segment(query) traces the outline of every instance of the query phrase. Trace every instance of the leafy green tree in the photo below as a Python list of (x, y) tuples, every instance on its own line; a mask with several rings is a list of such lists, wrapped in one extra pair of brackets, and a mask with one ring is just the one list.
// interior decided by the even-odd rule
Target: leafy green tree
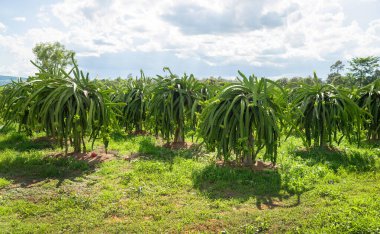
[(367, 56), (369, 57), (358, 57), (354, 58), (350, 61), (349, 62), (350, 66), (350, 70), (355, 77), (357, 81), (356, 83), (361, 87), (370, 83), (375, 79), (375, 74), (376, 70), (379, 66), (380, 57), (371, 56)]
[(58, 42), (54, 43), (39, 43), (33, 48), (33, 52), (36, 57), (35, 61), (31, 63), (33, 63), (42, 69), (48, 71), (50, 71), (55, 68), (61, 69), (59, 68), (65, 69), (69, 65), (73, 65), (73, 61), (76, 62), (71, 58), (75, 58), (75, 51), (67, 50), (64, 45), (63, 45)]
[(355, 86), (356, 82), (356, 80), (352, 73), (347, 73), (346, 75), (336, 74), (329, 74), (326, 83), (329, 84), (336, 86), (338, 86), (344, 88), (349, 88), (349, 89)]
[(343, 63), (341, 60), (336, 61), (333, 65), (330, 66), (330, 72), (333, 73), (340, 74), (340, 71), (344, 70), (345, 65)]
[(282, 87), (282, 88), (286, 88), (289, 83), (289, 79), (287, 77), (283, 77), (283, 78), (278, 79), (277, 78), (276, 83)]
[(329, 73), (326, 81), (328, 84), (339, 85), (345, 85), (345, 82), (348, 80), (340, 74), (340, 70), (341, 72), (343, 70), (345, 66), (341, 60), (339, 60), (334, 63), (334, 64), (330, 66), (330, 73)]
[(242, 161), (247, 165), (252, 165), (255, 161), (259, 151), (265, 148), (265, 156), (270, 158), (273, 164), (275, 164), (277, 155), (277, 149), (280, 133), (279, 122), (282, 118), (282, 112), (277, 100), (286, 100), (283, 96), (284, 93), (278, 84), (268, 79), (262, 78), (260, 79), (254, 76), (246, 77), (243, 73), (239, 72), (242, 79), (238, 79), (238, 82), (232, 83), (221, 91), (218, 96), (211, 100), (202, 113), (202, 121), (200, 127), (201, 134), (209, 148), (214, 149), (216, 148), (219, 156), (223, 155), (225, 160), (229, 159), (232, 152), (235, 153), (237, 161)]

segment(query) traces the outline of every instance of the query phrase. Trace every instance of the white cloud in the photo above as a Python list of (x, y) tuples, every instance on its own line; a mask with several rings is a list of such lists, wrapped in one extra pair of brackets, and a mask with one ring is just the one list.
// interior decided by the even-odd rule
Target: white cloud
[(12, 19), (15, 21), (21, 22), (25, 22), (26, 20), (26, 18), (24, 17), (13, 17)]
[[(216, 2), (204, 1), (191, 1), (191, 5), (193, 5), (210, 12), (219, 12), (222, 18), (224, 13), (228, 16), (230, 11), (243, 14), (246, 9), (258, 9), (256, 14), (264, 14), (270, 12), (276, 12), (284, 15), (286, 23), (273, 28), (258, 28), (247, 31), (227, 33), (214, 31), (210, 34), (205, 33), (188, 35), (179, 24), (173, 25), (162, 16), (179, 6), (179, 1), (140, 1), (128, 2), (115, 0), (108, 6), (96, 1), (81, 1), (67, 0), (52, 6), (53, 15), (59, 18), (69, 31), (70, 42), (84, 49), (84, 53), (114, 53), (127, 50), (134, 51), (156, 51), (171, 50), (181, 57), (198, 57), (211, 63), (221, 57), (225, 57), (225, 62), (243, 60), (256, 65), (271, 64), (271, 57), (287, 59), (304, 57), (322, 60), (328, 55), (341, 50), (352, 50), (344, 45), (365, 40), (368, 33), (360, 28), (355, 22), (344, 24), (345, 15), (339, 2), (324, 0), (313, 2), (297, 0), (285, 1), (262, 0), (256, 2), (227, 0), (214, 9)], [(264, 54), (269, 50), (273, 50), (283, 48), (276, 54)], [(191, 6), (186, 1), (186, 7)], [(266, 59), (259, 59), (262, 55)], [(199, 28), (203, 25), (195, 25)], [(294, 9), (287, 13), (290, 8)]]
[[(171, 52), (180, 58), (190, 58), (205, 62), (209, 65), (248, 64), (256, 66), (286, 67), (289, 63), (306, 60), (322, 61), (353, 56), (380, 55), (380, 18), (371, 22), (367, 28), (363, 28), (355, 21), (348, 22), (344, 8), (345, 1), (341, 0), (332, 1), (328, 0), (311, 1), (295, 0), (284, 1), (274, 0), (263, 0), (255, 1), (245, 0), (205, 1), (201, 0), (185, 1), (164, 0), (160, 1), (138, 0), (125, 1), (121, 0), (104, 1), (88, 0), (81, 1), (65, 0), (56, 4), (41, 7), (37, 14), (39, 22), (48, 25), (53, 20), (58, 21), (64, 26), (56, 27), (31, 28), (21, 35), (16, 35), (0, 38), (0, 47), (7, 48), (10, 54), (32, 58), (31, 50), (35, 43), (42, 41), (59, 41), (77, 52), (78, 56), (99, 56), (106, 53), (121, 53), (126, 51), (141, 52)], [(182, 21), (172, 22), (177, 12), (186, 3), (185, 14), (194, 21), (187, 21), (182, 14)], [(17, 47), (7, 44), (12, 40), (18, 41)], [(0, 23), (0, 32), (5, 31), (5, 26)], [(192, 29), (191, 34), (185, 29)]]
[(22, 38), (15, 36), (6, 36), (0, 34), (0, 51), (4, 51), (0, 59), (0, 74), (3, 75), (26, 76), (31, 74), (35, 71), (29, 61), (32, 57), (31, 49), (27, 46), (26, 42)]
[(5, 31), (6, 30), (6, 26), (2, 23), (0, 21), (0, 33)]
[(356, 56), (371, 55), (380, 56), (380, 19), (372, 21), (371, 21), (368, 28), (364, 31), (362, 36), (358, 38), (358, 46), (351, 51), (351, 53), (347, 53), (346, 57), (348, 58)]
[(0, 74), (4, 75), (25, 76), (31, 75), (35, 73), (37, 69), (29, 61), (35, 58), (32, 52), (34, 45), (40, 42), (46, 42), (63, 41), (64, 37), (62, 32), (53, 28), (34, 28), (29, 30), (23, 35), (4, 35), (0, 34), (0, 51), (3, 50), (5, 51), (0, 58)]

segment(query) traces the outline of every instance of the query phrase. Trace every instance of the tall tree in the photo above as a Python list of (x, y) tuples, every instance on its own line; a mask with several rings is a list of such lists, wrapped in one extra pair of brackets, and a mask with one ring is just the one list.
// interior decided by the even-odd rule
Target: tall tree
[(67, 50), (64, 45), (63, 45), (58, 42), (52, 43), (38, 43), (33, 49), (33, 53), (35, 54), (36, 58), (33, 63), (42, 69), (46, 71), (50, 71), (55, 68), (60, 68), (64, 69), (69, 65), (73, 65), (73, 60), (72, 59), (75, 55), (75, 51)]
[(329, 73), (326, 81), (328, 84), (339, 85), (347, 85), (348, 81), (347, 83), (348, 80), (340, 74), (340, 71), (344, 70), (345, 65), (343, 63), (340, 59), (330, 66), (330, 73)]
[(341, 60), (336, 61), (333, 65), (330, 66), (330, 73), (333, 73), (340, 74), (340, 71), (344, 70), (344, 68), (345, 66)]
[(371, 56), (367, 56), (369, 57), (359, 57), (353, 58), (350, 62), (349, 60), (350, 66), (350, 70), (356, 78), (357, 80), (357, 84), (360, 86), (366, 85), (370, 83), (374, 80), (376, 70), (379, 66), (380, 57)]

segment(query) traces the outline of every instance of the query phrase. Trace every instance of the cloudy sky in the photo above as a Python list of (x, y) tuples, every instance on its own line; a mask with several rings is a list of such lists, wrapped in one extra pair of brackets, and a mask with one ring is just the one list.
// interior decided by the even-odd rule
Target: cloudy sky
[(330, 65), (338, 59), (345, 61), (355, 56), (380, 55), (380, 0), (289, 0), (285, 1), (277, 0), (183, 0), (162, 0), (158, 1), (136, 0), (63, 0), (59, 1), (45, 0), (0, 0), (0, 75), (28, 76), (36, 72), (29, 60), (34, 58), (32, 49), (36, 43), (59, 41), (69, 49), (76, 51), (80, 67), (90, 73), (92, 77), (125, 77), (129, 74), (137, 75), (141, 67), (148, 75), (162, 74), (162, 67), (169, 66), (176, 73), (193, 73), (199, 77), (213, 76), (234, 77), (239, 69), (246, 73), (273, 78), (284, 76), (308, 76), (315, 70), (322, 77), (328, 73)]

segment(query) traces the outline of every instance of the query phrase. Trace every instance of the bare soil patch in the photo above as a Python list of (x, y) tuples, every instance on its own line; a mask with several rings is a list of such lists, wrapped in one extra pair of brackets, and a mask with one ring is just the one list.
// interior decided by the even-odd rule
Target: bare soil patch
[(100, 148), (100, 150), (88, 152), (89, 153), (69, 153), (65, 156), (63, 153), (59, 153), (51, 155), (48, 156), (57, 158), (64, 157), (62, 158), (69, 157), (82, 161), (85, 161), (91, 165), (92, 165), (115, 159), (117, 154), (112, 153), (110, 152), (106, 153), (102, 150)]
[(34, 143), (47, 143), (53, 145), (55, 143), (57, 143), (57, 139), (53, 137), (45, 136), (41, 136), (43, 137), (39, 137), (32, 139), (33, 144)]
[(192, 232), (201, 233), (218, 233), (224, 229), (224, 224), (222, 220), (214, 219), (210, 219), (206, 221), (199, 223), (195, 223), (186, 227), (185, 228), (185, 233), (194, 233)]
[(274, 165), (270, 162), (264, 162), (260, 160), (258, 160), (251, 166), (243, 165), (245, 164), (234, 161), (228, 161), (218, 160), (220, 161), (216, 161), (216, 165), (221, 167), (224, 166), (235, 168), (249, 168), (254, 171), (274, 170), (278, 169), (276, 168), (278, 167)]
[(131, 155), (126, 155), (122, 157), (124, 160), (129, 161), (129, 162), (139, 158), (141, 157), (145, 157), (145, 155), (141, 153), (137, 152), (133, 153), (129, 154)]
[(138, 130), (128, 133), (133, 136), (145, 136), (150, 135), (150, 133), (146, 131), (142, 130)]
[(167, 143), (163, 144), (163, 147), (170, 149), (176, 150), (183, 149), (190, 149), (192, 147), (193, 143), (189, 142), (169, 142), (171, 143)]

